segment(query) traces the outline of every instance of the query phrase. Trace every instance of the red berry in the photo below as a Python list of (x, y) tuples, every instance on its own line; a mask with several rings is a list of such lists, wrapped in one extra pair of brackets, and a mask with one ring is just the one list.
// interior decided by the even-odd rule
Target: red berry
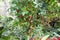
[(50, 40), (57, 40), (57, 38), (53, 38)]
[(21, 15), (20, 14), (20, 18), (23, 18), (25, 16)]
[(19, 12), (21, 10), (16, 10), (16, 12)]
[(29, 17), (28, 15), (28, 19), (31, 19), (32, 18), (31, 14)]
[(60, 40), (60, 37), (56, 38), (59, 40)]

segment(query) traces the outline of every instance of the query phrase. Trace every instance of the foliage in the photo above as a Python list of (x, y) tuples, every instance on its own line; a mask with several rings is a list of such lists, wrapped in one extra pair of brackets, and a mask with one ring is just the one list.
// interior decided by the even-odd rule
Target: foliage
[[(60, 34), (60, 29), (59, 31), (60, 27), (59, 28), (60, 24), (59, 26), (60, 22), (60, 15), (59, 17), (60, 13), (60, 6), (59, 8), (57, 2), (58, 4), (58, 2), (54, 0), (12, 0), (10, 1), (10, 5), (11, 5), (9, 10), (11, 11), (9, 11), (11, 16), (12, 15), (14, 16), (12, 17), (6, 17), (2, 17), (0, 21), (2, 21), (0, 23), (2, 26), (0, 27), (3, 27), (0, 33), (1, 37), (1, 40), (6, 40), (4, 39), (9, 40), (29, 40), (29, 38), (30, 38), (33, 37), (31, 38), (38, 37), (44, 37), (43, 40), (45, 37), (43, 36), (47, 35), (50, 35), (50, 37), (58, 37)], [(13, 18), (15, 16), (17, 17)]]

